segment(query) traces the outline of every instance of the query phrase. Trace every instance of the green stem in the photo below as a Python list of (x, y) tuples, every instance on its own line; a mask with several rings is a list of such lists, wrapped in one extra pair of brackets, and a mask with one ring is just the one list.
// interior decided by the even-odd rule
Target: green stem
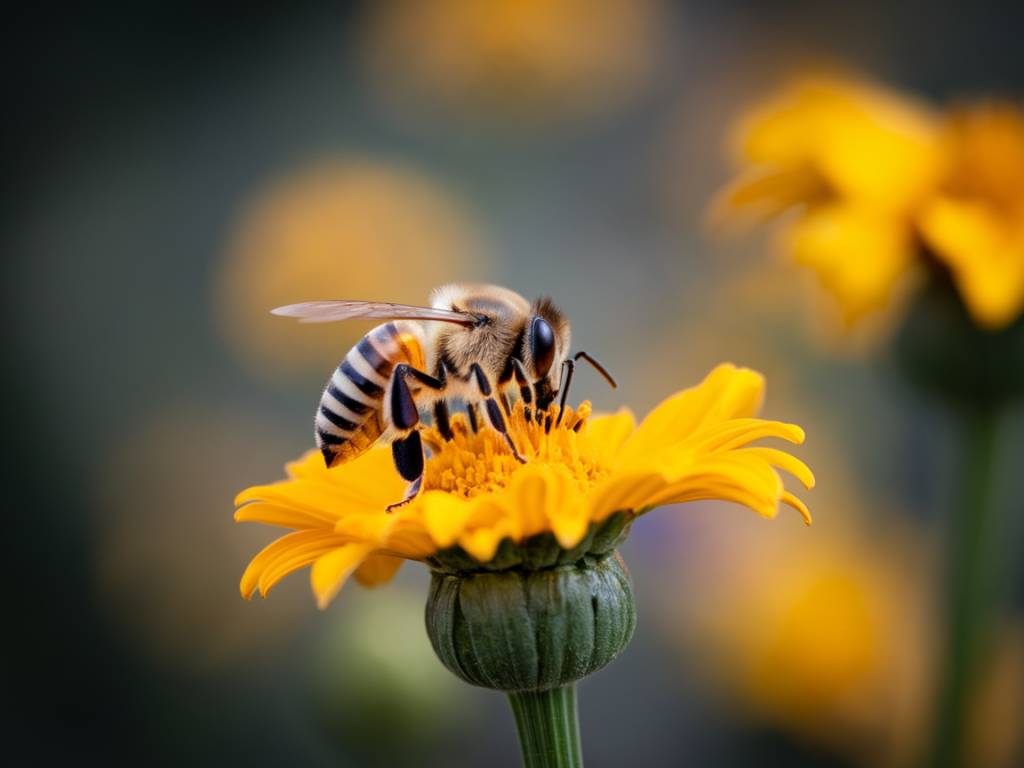
[(524, 768), (581, 768), (583, 764), (580, 742), (577, 712), (575, 685), (571, 685), (538, 692), (510, 692), (508, 696), (515, 718), (522, 751)]
[(993, 506), (993, 477), (997, 454), (998, 415), (995, 408), (980, 408), (964, 413), (965, 471), (961, 498), (949, 526), (946, 634), (945, 655), (941, 669), (942, 686), (939, 692), (937, 717), (934, 727), (930, 764), (936, 768), (957, 768), (966, 764), (966, 736), (977, 688), (977, 680), (985, 645), (989, 638), (998, 578), (997, 536)]

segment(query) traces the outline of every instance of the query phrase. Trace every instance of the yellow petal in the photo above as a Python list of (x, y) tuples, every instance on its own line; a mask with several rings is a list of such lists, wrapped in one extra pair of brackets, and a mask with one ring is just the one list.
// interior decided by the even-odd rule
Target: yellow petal
[(385, 542), (381, 547), (390, 553), (407, 559), (422, 560), (437, 550), (437, 546), (427, 531), (421, 519), (410, 519), (408, 520), (400, 520), (388, 531)]
[(506, 532), (497, 526), (492, 528), (481, 528), (463, 533), (459, 540), (460, 546), (471, 556), (481, 563), (488, 562), (493, 559), (500, 543), (506, 536)]
[(939, 256), (952, 270), (959, 290), (968, 309), (979, 324), (989, 329), (1001, 329), (1019, 317), (1024, 307), (1024, 190), (1021, 190), (1022, 203), (1019, 212), (999, 214), (994, 208), (983, 203), (939, 198), (922, 214), (922, 228), (928, 241)]
[(756, 446), (740, 449), (741, 453), (757, 456), (769, 464), (784, 469), (797, 479), (809, 490), (815, 486), (815, 478), (809, 467), (799, 459), (783, 451), (767, 447)]
[(403, 562), (401, 558), (392, 556), (375, 554), (369, 556), (356, 570), (354, 576), (361, 585), (368, 587), (374, 587), (389, 582), (400, 568)]
[(588, 496), (590, 508), (589, 517), (595, 522), (599, 522), (616, 512), (625, 511), (640, 512), (652, 507), (651, 500), (657, 497), (666, 487), (666, 477), (657, 470), (645, 469), (638, 469), (629, 471), (617, 472), (595, 487)]
[(327, 469), (319, 452), (312, 452), (299, 461), (288, 465), (287, 469), (290, 476), (298, 480), (306, 480), (331, 489), (348, 504), (361, 507), (370, 507), (383, 510), (387, 505), (401, 498), (404, 492), (405, 483), (395, 471), (390, 449), (381, 443), (355, 459), (332, 469)]
[(324, 522), (320, 517), (305, 511), (293, 509), (273, 504), (268, 504), (261, 502), (251, 502), (237, 509), (234, 515), (235, 522), (256, 522), (296, 529), (309, 529), (325, 527)]
[(803, 429), (796, 425), (780, 422), (754, 418), (732, 419), (716, 425), (712, 425), (681, 445), (698, 452), (725, 451), (741, 447), (762, 438), (779, 438), (795, 444), (803, 444), (805, 437)]
[(235, 500), (236, 506), (256, 501), (296, 510), (318, 519), (328, 525), (333, 524), (339, 516), (349, 511), (367, 509), (380, 509), (381, 507), (364, 496), (316, 480), (302, 479), (249, 488), (238, 495)]
[(718, 476), (705, 475), (697, 477), (685, 478), (666, 488), (652, 503), (657, 506), (686, 503), (697, 501), (724, 501), (731, 502), (747, 507), (763, 517), (770, 519), (777, 515), (779, 495), (768, 492), (763, 488), (755, 488), (740, 484), (727, 475)]
[(792, 207), (809, 201), (823, 199), (829, 192), (820, 177), (809, 164), (802, 163), (792, 166), (772, 163), (749, 170), (721, 192), (713, 202), (708, 212), (708, 223), (713, 231), (727, 232), (731, 229), (738, 230), (743, 223), (754, 223), (777, 216)]
[(624, 443), (636, 429), (636, 423), (632, 412), (627, 409), (622, 409), (616, 413), (591, 417), (584, 428), (589, 441), (594, 445), (598, 461), (602, 463), (610, 463), (612, 457), (616, 455)]
[[(518, 511), (521, 529), (520, 536), (526, 537), (549, 530), (553, 532), (561, 545), (567, 548), (575, 546), (585, 535), (589, 522), (588, 506), (584, 503), (585, 495), (577, 481), (565, 466), (537, 464), (516, 474), (508, 490), (508, 505)], [(620, 418), (617, 428), (621, 431), (628, 422)]]
[(764, 379), (758, 372), (728, 364), (718, 365), (698, 386), (683, 391), (667, 399), (650, 413), (624, 445), (619, 457), (620, 461), (640, 460), (684, 439), (703, 426), (734, 418), (750, 416), (757, 412), (763, 397)]
[(357, 568), (373, 549), (373, 545), (357, 543), (342, 546), (318, 558), (311, 569), (311, 584), (318, 606), (322, 611), (331, 602), (352, 572)]
[[(755, 108), (738, 126), (737, 140), (743, 156), (752, 163), (776, 169), (810, 169), (820, 176), (823, 184), (841, 196), (869, 202), (878, 209), (906, 211), (933, 188), (943, 171), (943, 157), (939, 127), (929, 108), (878, 86), (848, 79), (817, 77), (798, 79), (779, 94)], [(821, 193), (811, 193), (798, 202), (814, 202)]]
[[(279, 579), (291, 571), (309, 564), (322, 554), (329, 551), (340, 544), (341, 540), (330, 531), (318, 530), (304, 530), (288, 534), (270, 543), (254, 557), (243, 574), (240, 585), (240, 590), (243, 597), (249, 600), (262, 581), (268, 590)], [(290, 566), (274, 580), (265, 580), (264, 576), (266, 572), (280, 566), (284, 562)]]
[(945, 166), (938, 124), (927, 111), (905, 99), (899, 100), (888, 94), (862, 92), (850, 100), (848, 110), (835, 114), (820, 145), (818, 160), (823, 174), (841, 196), (866, 203), (879, 210), (905, 215), (938, 184)]
[(812, 524), (812, 517), (806, 505), (798, 498), (788, 492), (784, 492), (780, 499), (784, 503), (790, 506), (799, 512), (804, 520), (805, 524), (809, 526)]
[(439, 491), (429, 491), (424, 494), (420, 501), (423, 510), (424, 522), (427, 531), (439, 549), (444, 549), (454, 545), (464, 530), (472, 510), (471, 503), (454, 495)]
[(887, 306), (899, 280), (908, 273), (916, 257), (913, 231), (907, 218), (852, 204), (836, 203), (814, 207), (791, 226), (785, 236), (785, 250), (793, 255), (796, 261), (815, 270), (824, 288), (837, 298), (847, 320), (852, 322), (871, 311)]

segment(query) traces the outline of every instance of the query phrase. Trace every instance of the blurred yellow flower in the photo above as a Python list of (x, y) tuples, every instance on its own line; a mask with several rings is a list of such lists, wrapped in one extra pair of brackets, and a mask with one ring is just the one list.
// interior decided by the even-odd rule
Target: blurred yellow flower
[(925, 695), (928, 659), (926, 601), (921, 599), (921, 552), (904, 546), (903, 537), (873, 533), (869, 538), (840, 524), (840, 530), (821, 531), (810, 549), (785, 534), (759, 538), (743, 528), (727, 533), (720, 548), (708, 543), (680, 565), (682, 582), (695, 572), (707, 586), (674, 608), (676, 631), (686, 640), (688, 657), (701, 659), (698, 669), (719, 683), (761, 721), (788, 730), (810, 741), (859, 754), (867, 765), (889, 764), (910, 753), (927, 712)]
[(1005, 327), (1019, 316), (1024, 308), (1024, 111), (1014, 105), (993, 103), (978, 105), (953, 112), (948, 120), (946, 144), (951, 163), (950, 172), (942, 188), (923, 212), (921, 224), (925, 239), (938, 257), (949, 266), (966, 305), (978, 324), (993, 329)]
[(376, 299), (385, 296), (397, 302), (416, 303), (431, 287), (450, 279), (480, 273), (482, 250), (474, 223), (465, 208), (439, 185), (409, 167), (356, 157), (323, 160), (276, 182), (245, 208), (231, 238), (219, 277), (216, 304), (229, 341), (263, 373), (306, 368), (319, 372), (359, 339), (365, 329), (359, 327), (299, 328), (292, 324), (275, 322), (266, 308), (316, 298)]
[(878, 87), (850, 80), (820, 78), (799, 80), (776, 97), (754, 108), (740, 121), (734, 141), (744, 172), (720, 197), (713, 212), (717, 218), (741, 216), (772, 217), (794, 208), (800, 211), (783, 236), (787, 251), (800, 263), (815, 269), (826, 288), (837, 297), (848, 323), (888, 303), (894, 287), (916, 262), (914, 216), (939, 181), (944, 167), (941, 136), (935, 117), (923, 106)]
[(889, 304), (895, 287), (913, 270), (942, 263), (950, 269), (964, 303), (978, 325), (995, 331), (1013, 322), (1024, 308), (1024, 111), (1010, 104), (982, 104), (938, 116), (910, 99), (870, 85), (852, 81), (815, 79), (798, 81), (775, 98), (752, 110), (737, 126), (736, 145), (744, 174), (721, 194), (712, 211), (717, 220), (772, 217), (795, 210), (783, 232), (784, 251), (816, 271), (825, 287), (838, 299), (848, 323)]
[[(404, 559), (424, 561), (439, 552), (457, 546), (481, 564), (491, 561), (503, 539), (515, 541), (550, 531), (563, 549), (573, 549), (585, 539), (592, 525), (623, 511), (632, 518), (660, 505), (716, 498), (743, 504), (767, 518), (776, 515), (780, 502), (792, 506), (810, 521), (806, 506), (784, 488), (777, 468), (786, 469), (810, 489), (815, 479), (803, 462), (778, 449), (749, 445), (769, 436), (801, 444), (804, 434), (798, 426), (753, 418), (763, 396), (764, 378), (751, 370), (721, 364), (698, 386), (669, 397), (638, 426), (628, 411), (591, 419), (589, 402), (566, 410), (564, 418), (547, 430), (541, 421), (526, 418), (522, 403), (517, 403), (509, 420), (510, 433), (527, 464), (517, 463), (500, 437), (489, 429), (473, 435), (462, 418), (456, 418), (456, 437), (448, 443), (429, 430), (424, 437), (432, 452), (426, 467), (424, 490), (413, 502), (389, 514), (384, 509), (403, 492), (403, 482), (394, 470), (389, 449), (378, 446), (354, 461), (328, 471), (316, 451), (288, 466), (289, 481), (247, 489), (237, 497), (235, 518), (295, 529), (257, 554), (242, 578), (241, 592), (247, 599), (258, 590), (265, 595), (281, 577), (310, 564), (312, 587), (321, 608), (327, 606), (351, 573), (368, 586), (390, 580)], [(557, 422), (557, 405), (545, 417)]]
[(379, 90), (386, 93), (397, 90), (402, 96), (394, 101), (405, 103), (418, 96), (428, 103), (444, 102), (445, 106), (473, 110), (484, 116), (537, 120), (606, 110), (621, 102), (652, 74), (659, 30), (659, 2), (653, 0), (396, 0), (371, 6), (365, 39), (370, 67), (379, 80)]

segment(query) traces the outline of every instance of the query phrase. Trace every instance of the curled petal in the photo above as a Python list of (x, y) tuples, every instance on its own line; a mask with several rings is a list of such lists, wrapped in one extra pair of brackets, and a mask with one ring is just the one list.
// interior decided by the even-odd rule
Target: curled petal
[(276, 540), (264, 548), (250, 563), (243, 575), (240, 585), (241, 594), (245, 599), (250, 599), (258, 587), (264, 596), (276, 582), (292, 571), (310, 564), (320, 556), (341, 544), (343, 540), (332, 532), (321, 530), (297, 531)]
[(318, 558), (313, 564), (311, 572), (311, 584), (318, 606), (322, 611), (331, 602), (352, 573), (372, 551), (372, 544), (350, 543), (334, 549)]
[(815, 478), (809, 467), (799, 459), (783, 451), (767, 447), (756, 446), (740, 449), (743, 454), (760, 458), (769, 464), (778, 467), (787, 471), (802, 483), (806, 489), (811, 490), (815, 485)]

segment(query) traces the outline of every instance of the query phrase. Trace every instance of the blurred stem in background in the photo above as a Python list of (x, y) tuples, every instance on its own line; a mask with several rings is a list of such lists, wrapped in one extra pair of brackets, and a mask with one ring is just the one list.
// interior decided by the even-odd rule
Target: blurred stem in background
[(579, 768), (583, 765), (578, 724), (575, 684), (544, 691), (509, 692), (508, 696), (515, 718), (522, 752), (524, 768)]
[(976, 714), (978, 679), (984, 671), (985, 652), (1006, 578), (1008, 524), (997, 506), (994, 480), (999, 463), (998, 431), (1003, 417), (1024, 392), (1024, 317), (999, 332), (978, 328), (960, 299), (949, 272), (936, 267), (928, 284), (907, 315), (896, 344), (897, 359), (905, 375), (919, 393), (939, 397), (956, 420), (959, 476), (957, 494), (947, 530), (946, 575), (943, 592), (945, 637), (937, 676), (939, 685), (927, 764), (939, 768), (953, 768), (967, 764), (971, 718)]
[(1000, 581), (999, 520), (994, 505), (994, 477), (997, 464), (1000, 408), (990, 403), (959, 411), (960, 443), (963, 447), (963, 472), (957, 505), (949, 525), (947, 546), (946, 633), (942, 677), (932, 738), (930, 764), (938, 768), (954, 768), (966, 764), (965, 744), (976, 697), (985, 649), (990, 640)]

